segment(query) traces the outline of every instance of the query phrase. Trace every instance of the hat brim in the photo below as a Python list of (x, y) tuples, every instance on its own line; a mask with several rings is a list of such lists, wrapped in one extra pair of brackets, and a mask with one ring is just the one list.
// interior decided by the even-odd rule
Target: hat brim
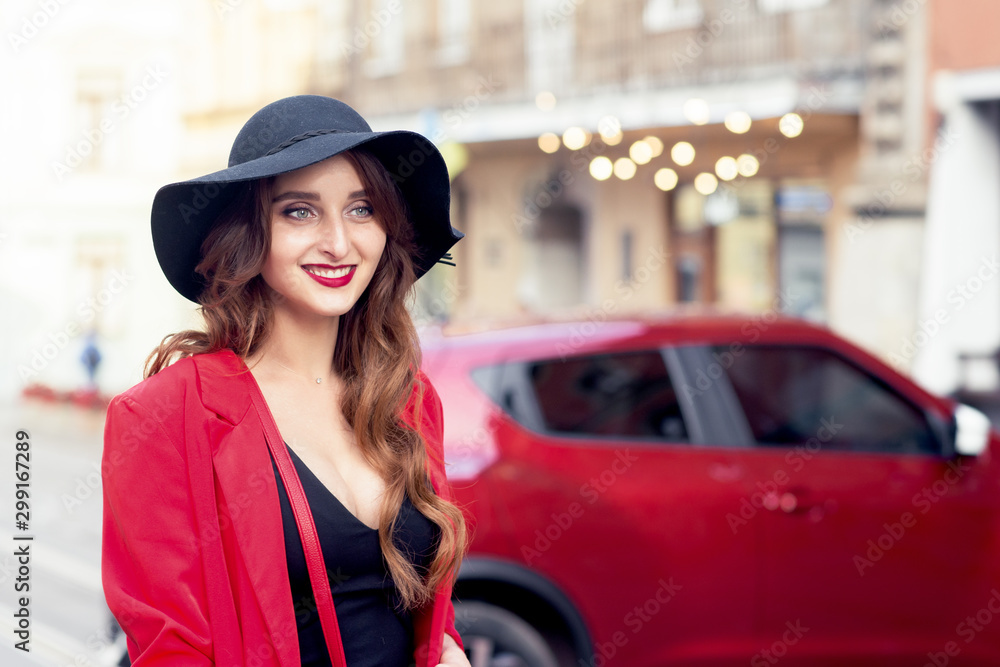
[(318, 135), (295, 143), (273, 154), (260, 157), (205, 176), (164, 186), (155, 194), (151, 215), (152, 238), (157, 259), (168, 281), (182, 295), (195, 303), (206, 285), (203, 278), (193, 270), (201, 258), (201, 247), (215, 221), (237, 193), (237, 184), (290, 172), (319, 162), (350, 149), (362, 147), (382, 163), (398, 186), (407, 204), (413, 225), (418, 253), (414, 260), (414, 269), (418, 278), (438, 262), (463, 235), (450, 225), (450, 181), (443, 157), (430, 141), (417, 133), (402, 130), (386, 132), (338, 132)]

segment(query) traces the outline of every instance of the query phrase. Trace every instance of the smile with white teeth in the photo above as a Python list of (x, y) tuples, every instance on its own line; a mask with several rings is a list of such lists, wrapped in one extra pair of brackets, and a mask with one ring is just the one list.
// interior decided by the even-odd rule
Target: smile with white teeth
[(313, 266), (308, 267), (304, 267), (306, 271), (318, 276), (328, 278), (339, 278), (347, 275), (353, 267), (349, 266), (334, 268), (324, 268)]

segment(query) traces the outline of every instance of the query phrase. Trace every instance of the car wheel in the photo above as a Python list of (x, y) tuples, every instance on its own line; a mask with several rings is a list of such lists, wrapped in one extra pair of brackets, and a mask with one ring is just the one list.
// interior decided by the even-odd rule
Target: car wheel
[(482, 602), (455, 603), (456, 627), (461, 635), (472, 667), (558, 667), (557, 659), (536, 630), (518, 616), (502, 608)]

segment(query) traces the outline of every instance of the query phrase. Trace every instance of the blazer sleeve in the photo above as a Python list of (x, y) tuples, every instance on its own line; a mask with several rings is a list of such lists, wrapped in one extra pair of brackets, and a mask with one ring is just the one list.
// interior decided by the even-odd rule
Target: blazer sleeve
[[(443, 406), (439, 396), (426, 375), (421, 370), (417, 377), (415, 393), (419, 396), (417, 403), (418, 426), (426, 444), (429, 468), (436, 491), (444, 500), (452, 501), (452, 495), (445, 471), (443, 440), (444, 423)], [(445, 605), (445, 621), (444, 632), (452, 637), (460, 647), (464, 647), (461, 637), (455, 626), (455, 614), (451, 596), (451, 583), (436, 595), (435, 605), (440, 604)]]
[(107, 603), (126, 634), (129, 654), (135, 667), (184, 664), (193, 666), (213, 664), (212, 636), (207, 611), (205, 580), (200, 557), (194, 503), (182, 444), (172, 440), (165, 425), (180, 415), (165, 414), (162, 408), (147, 409), (128, 396), (117, 396), (108, 408), (102, 466), (104, 500), (102, 574)]

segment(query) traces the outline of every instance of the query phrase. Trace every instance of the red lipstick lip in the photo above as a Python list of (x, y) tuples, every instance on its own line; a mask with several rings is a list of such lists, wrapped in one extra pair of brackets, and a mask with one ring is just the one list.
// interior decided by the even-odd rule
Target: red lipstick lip
[[(352, 265), (348, 273), (342, 277), (330, 278), (317, 275), (307, 270), (304, 265), (303, 269), (308, 276), (320, 284), (324, 286), (333, 288), (340, 287), (347, 285), (352, 279), (356, 269), (356, 265)], [(327, 269), (341, 268), (346, 265), (335, 267), (327, 265), (307, 265)]]

